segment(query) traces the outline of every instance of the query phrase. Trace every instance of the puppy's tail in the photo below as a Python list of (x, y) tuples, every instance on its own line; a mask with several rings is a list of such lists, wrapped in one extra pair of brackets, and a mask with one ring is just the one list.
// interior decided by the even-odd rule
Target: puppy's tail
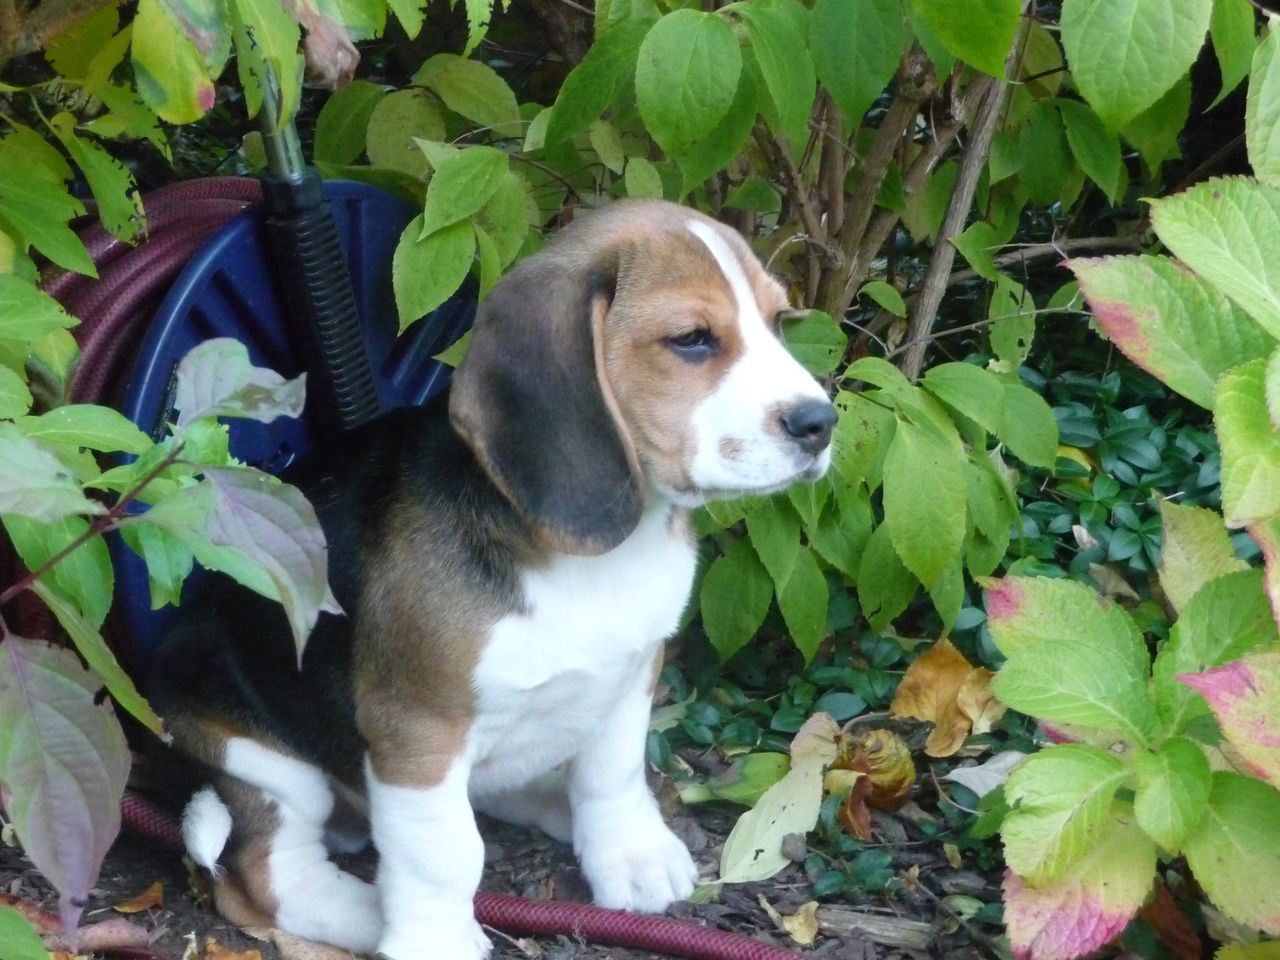
[(230, 836), (232, 825), (231, 812), (212, 786), (207, 785), (196, 792), (186, 806), (182, 817), (181, 834), (186, 849), (193, 861), (216, 875), (221, 871), (217, 862)]

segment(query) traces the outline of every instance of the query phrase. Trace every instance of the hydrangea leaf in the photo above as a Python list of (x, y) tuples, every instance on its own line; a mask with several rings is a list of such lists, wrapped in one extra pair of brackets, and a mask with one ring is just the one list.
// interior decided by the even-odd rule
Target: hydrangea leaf
[(1255, 773), (1280, 788), (1280, 652), (1259, 652), (1197, 674), (1182, 674), (1177, 678), (1203, 695), (1217, 718), (1224, 734)]
[(1204, 508), (1180, 505), (1170, 500), (1162, 500), (1159, 505), (1163, 528), (1159, 567), (1159, 578), (1161, 586), (1175, 610), (1182, 611), (1201, 587), (1209, 581), (1230, 573), (1248, 569), (1248, 565), (1237, 556), (1226, 531), (1222, 517), (1215, 512)]

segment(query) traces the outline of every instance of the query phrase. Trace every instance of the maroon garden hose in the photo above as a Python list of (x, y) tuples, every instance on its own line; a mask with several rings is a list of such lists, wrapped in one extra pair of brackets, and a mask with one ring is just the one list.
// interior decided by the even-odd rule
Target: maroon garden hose
[[(72, 378), (71, 399), (76, 402), (112, 404), (151, 315), (186, 262), (222, 226), (262, 196), (257, 180), (227, 177), (184, 182), (157, 190), (143, 198), (149, 226), (146, 241), (131, 248), (94, 223), (80, 233), (99, 271), (97, 280), (61, 270), (47, 275), (42, 286), (82, 322), (75, 332), (82, 351), (80, 364)], [(534, 901), (493, 893), (478, 893), (474, 904), (479, 922), (516, 935), (565, 935), (604, 945), (633, 948), (694, 960), (796, 960), (794, 952), (740, 935), (668, 918), (634, 914), (563, 901)], [(179, 823), (171, 813), (130, 792), (124, 798), (121, 811), (125, 827), (168, 850), (182, 851)], [(7, 575), (14, 563), (0, 542), (0, 575)], [(19, 618), (40, 616), (34, 608), (18, 609)], [(20, 626), (39, 636), (39, 626), (28, 621)]]

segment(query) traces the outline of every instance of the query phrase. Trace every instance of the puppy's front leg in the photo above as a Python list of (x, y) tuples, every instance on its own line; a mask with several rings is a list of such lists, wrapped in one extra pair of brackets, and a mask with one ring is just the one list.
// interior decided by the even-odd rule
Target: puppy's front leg
[(644, 676), (622, 697), (596, 734), (571, 761), (569, 797), (572, 810), (574, 848), (598, 906), (647, 912), (660, 912), (673, 902), (688, 897), (697, 881), (697, 869), (685, 846), (663, 822), (656, 800), (646, 784), (644, 752), (651, 705), (651, 690)]
[(400, 756), (392, 766), (372, 755), (366, 764), (372, 834), (380, 857), (377, 882), (385, 923), (378, 951), (392, 960), (480, 960), (488, 955), (491, 945), (474, 917), (472, 900), (479, 883), (483, 865), (483, 846), (468, 798), (467, 785), (472, 765), (468, 750), (453, 756), (419, 755), (411, 759)]

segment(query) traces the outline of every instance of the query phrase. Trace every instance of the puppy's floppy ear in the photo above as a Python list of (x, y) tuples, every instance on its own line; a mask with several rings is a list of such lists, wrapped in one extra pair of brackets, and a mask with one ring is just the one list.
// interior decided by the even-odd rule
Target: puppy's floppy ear
[(496, 486), (525, 518), (535, 525), (554, 549), (575, 554), (600, 554), (619, 544), (637, 526), (643, 507), (644, 490), (633, 447), (621, 420), (602, 364), (601, 329), (613, 298), (621, 255), (617, 250), (603, 250), (588, 258), (547, 250), (523, 262), (496, 286), (479, 309), (469, 350), (453, 377), (449, 406), (452, 421)]

